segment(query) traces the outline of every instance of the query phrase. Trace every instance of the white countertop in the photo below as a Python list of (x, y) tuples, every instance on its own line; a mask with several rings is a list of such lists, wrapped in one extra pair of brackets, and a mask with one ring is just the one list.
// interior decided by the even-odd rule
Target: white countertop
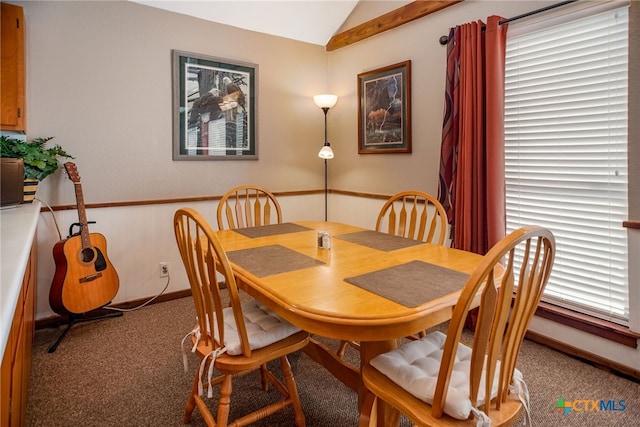
[(21, 287), (37, 225), (41, 206), (40, 202), (35, 201), (32, 203), (19, 205), (15, 207), (0, 209), (0, 338), (0, 358), (4, 354)]

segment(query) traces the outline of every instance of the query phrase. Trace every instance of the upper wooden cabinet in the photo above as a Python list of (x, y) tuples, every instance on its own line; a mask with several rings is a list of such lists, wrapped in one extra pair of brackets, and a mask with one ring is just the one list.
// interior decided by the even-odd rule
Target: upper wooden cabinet
[(0, 129), (26, 132), (25, 77), (25, 32), (23, 8), (18, 6), (0, 2), (1, 8), (1, 26), (0, 99), (1, 104), (0, 117)]

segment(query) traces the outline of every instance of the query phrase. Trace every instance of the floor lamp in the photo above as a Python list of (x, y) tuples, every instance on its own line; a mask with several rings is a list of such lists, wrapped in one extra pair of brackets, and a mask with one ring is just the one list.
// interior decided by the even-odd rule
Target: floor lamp
[(314, 96), (314, 101), (317, 106), (323, 110), (324, 114), (324, 144), (317, 156), (324, 159), (324, 167), (325, 185), (324, 189), (325, 199), (325, 221), (327, 221), (327, 210), (328, 188), (328, 183), (327, 160), (335, 157), (327, 138), (327, 114), (330, 108), (331, 108), (336, 104), (338, 96), (334, 95), (325, 94), (323, 95), (318, 95)]

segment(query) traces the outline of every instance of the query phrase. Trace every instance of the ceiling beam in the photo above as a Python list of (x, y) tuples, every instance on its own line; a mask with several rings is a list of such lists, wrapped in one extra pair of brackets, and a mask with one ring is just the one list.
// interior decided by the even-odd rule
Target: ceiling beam
[(428, 1), (418, 0), (345, 31), (334, 35), (329, 41), (325, 47), (327, 51), (333, 51), (397, 27), (463, 1), (464, 0), (436, 1)]

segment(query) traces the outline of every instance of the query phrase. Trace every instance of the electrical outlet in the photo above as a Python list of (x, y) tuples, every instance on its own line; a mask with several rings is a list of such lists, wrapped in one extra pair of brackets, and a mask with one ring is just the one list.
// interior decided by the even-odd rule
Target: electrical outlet
[(160, 265), (160, 277), (167, 277), (169, 274), (169, 263), (167, 262), (160, 262), (159, 267)]

